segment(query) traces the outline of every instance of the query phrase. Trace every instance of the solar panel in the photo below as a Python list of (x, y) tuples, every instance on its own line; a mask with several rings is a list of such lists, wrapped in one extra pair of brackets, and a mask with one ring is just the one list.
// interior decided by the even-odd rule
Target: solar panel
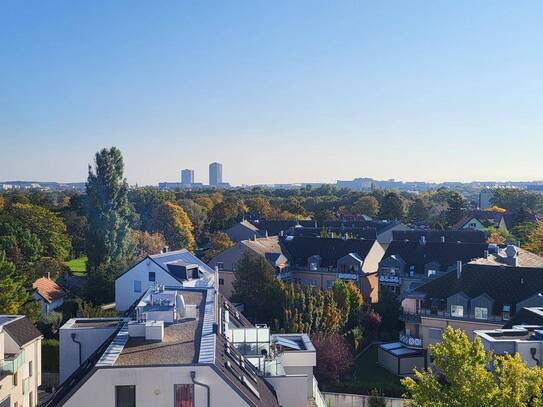
[(276, 339), (276, 343), (282, 346), (297, 350), (302, 350), (302, 349), (299, 344), (292, 340), (282, 337), (277, 337)]

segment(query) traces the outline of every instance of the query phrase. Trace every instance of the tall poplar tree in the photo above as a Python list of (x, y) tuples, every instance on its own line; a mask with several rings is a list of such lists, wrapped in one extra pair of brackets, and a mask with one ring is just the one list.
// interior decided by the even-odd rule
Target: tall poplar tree
[(88, 268), (90, 272), (96, 271), (99, 266), (121, 261), (127, 256), (130, 208), (128, 198), (128, 185), (126, 180), (123, 176), (124, 166), (122, 155), (119, 149), (113, 147), (109, 149), (103, 149), (95, 154), (94, 168), (89, 166), (88, 180), (86, 186), (87, 200), (88, 233), (87, 244)]

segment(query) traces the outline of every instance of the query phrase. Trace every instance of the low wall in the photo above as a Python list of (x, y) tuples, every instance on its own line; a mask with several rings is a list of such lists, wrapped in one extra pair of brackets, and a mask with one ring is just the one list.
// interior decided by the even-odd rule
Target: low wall
[(57, 387), (59, 383), (59, 373), (57, 372), (42, 372), (41, 374), (41, 378), (42, 386), (50, 388), (53, 387)]
[[(371, 396), (342, 393), (321, 392), (327, 404), (331, 407), (369, 407), (369, 400)], [(404, 399), (396, 398), (384, 397), (387, 407), (404, 407)]]

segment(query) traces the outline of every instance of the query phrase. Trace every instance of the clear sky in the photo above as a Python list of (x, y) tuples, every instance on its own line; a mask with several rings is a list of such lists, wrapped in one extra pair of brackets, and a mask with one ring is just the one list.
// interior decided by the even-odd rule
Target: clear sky
[(0, 180), (83, 181), (95, 151), (105, 146), (118, 146), (123, 152), (129, 183), (152, 184), (165, 180), (177, 181), (180, 168), (195, 168), (197, 181), (207, 182), (207, 163), (221, 161), (225, 180), (235, 184), (328, 181), (364, 176), (408, 180), (525, 180), (543, 179), (543, 1), (415, 1), (172, 1), (2, 0), (0, 4)]

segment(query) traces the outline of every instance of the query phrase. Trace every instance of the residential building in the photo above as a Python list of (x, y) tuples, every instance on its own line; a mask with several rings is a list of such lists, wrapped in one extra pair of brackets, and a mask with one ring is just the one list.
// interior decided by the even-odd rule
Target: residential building
[(218, 163), (219, 162), (214, 162), (209, 165), (209, 185), (212, 186), (218, 186), (223, 183), (222, 174), (222, 164)]
[(194, 184), (194, 170), (190, 169), (185, 169), (181, 170), (181, 183), (184, 185), (190, 185)]
[(306, 334), (272, 335), (266, 325), (252, 325), (235, 307), (217, 292), (217, 286), (207, 287), (151, 287), (134, 303), (129, 317), (112, 319), (71, 319), (60, 329), (60, 366), (63, 382), (46, 407), (66, 406), (89, 407), (98, 405), (105, 407), (165, 406), (196, 407), (222, 406), (227, 407), (304, 407), (325, 405), (313, 375), (313, 368), (316, 363), (316, 351)]
[(245, 240), (250, 240), (255, 238), (255, 236), (260, 237), (264, 237), (267, 232), (264, 231), (264, 233), (256, 226), (247, 220), (243, 220), (238, 222), (228, 229), (225, 232), (233, 242), (239, 242)]
[(187, 250), (182, 248), (182, 250), (170, 251), (153, 255), (147, 256), (131, 267), (117, 278), (115, 282), (115, 301), (117, 310), (124, 312), (151, 287), (158, 285), (164, 285), (172, 287), (176, 287), (207, 286), (211, 282), (214, 271), (211, 268)]
[(501, 265), (517, 267), (524, 267), (543, 268), (543, 257), (511, 244), (503, 245), (489, 244), (488, 255), (471, 261), (470, 264), (493, 265)]
[(32, 407), (37, 406), (38, 388), (41, 384), (41, 347), (42, 335), (26, 316), (0, 315), (0, 407), (7, 407), (15, 406), (20, 407)]
[(32, 296), (40, 305), (42, 316), (47, 314), (63, 305), (64, 301), (67, 296), (66, 292), (64, 289), (48, 276), (40, 278), (33, 283), (33, 291)]
[(264, 257), (276, 271), (278, 278), (284, 281), (291, 281), (292, 277), (288, 268), (288, 261), (279, 242), (279, 237), (275, 236), (270, 237), (246, 239), (236, 243), (233, 247), (229, 248), (218, 254), (209, 261), (209, 266), (214, 269), (217, 268), (219, 275), (219, 286), (220, 292), (228, 298), (231, 297), (234, 291), (234, 271), (237, 265), (244, 254), (249, 253)]
[(457, 265), (467, 263), (475, 259), (488, 256), (489, 245), (485, 243), (467, 243), (443, 241), (426, 241), (426, 235), (422, 234), (419, 241), (405, 240), (395, 240), (391, 242), (379, 264), (379, 280), (380, 290), (389, 290), (401, 297), (407, 291), (426, 282), (431, 279), (456, 269)]
[(371, 228), (376, 229), (377, 241), (383, 245), (388, 245), (393, 239), (393, 232), (400, 231), (410, 230), (410, 228), (398, 221), (378, 220), (368, 220), (354, 221), (341, 220), (337, 221), (325, 221), (321, 224), (324, 228)]
[[(543, 307), (543, 268), (537, 268), (471, 264), (459, 264), (458, 268), (439, 277), (435, 278), (405, 294), (402, 304), (401, 318), (405, 323), (405, 329), (399, 334), (399, 341), (389, 344), (396, 352), (389, 352), (382, 365), (397, 375), (406, 375), (406, 370), (400, 368), (400, 363), (408, 367), (416, 366), (421, 369), (428, 363), (425, 352), (429, 345), (439, 342), (445, 329), (449, 326), (464, 331), (469, 338), (473, 340), (479, 331), (495, 331), (515, 319), (518, 310), (521, 315), (525, 307)], [(379, 350), (380, 358), (387, 351), (386, 346), (381, 345)], [(411, 360), (400, 362), (405, 355), (413, 356)]]
[[(453, 230), (468, 229), (485, 230), (491, 227), (499, 229), (505, 232), (509, 232), (513, 226), (513, 213), (508, 211), (504, 212), (499, 212), (487, 210), (475, 210), (477, 211), (472, 211), (462, 218), (458, 223), (453, 226)], [(533, 214), (531, 220), (535, 221), (536, 219), (534, 215)]]
[(257, 227), (260, 232), (261, 236), (266, 234), (269, 236), (279, 236), (286, 235), (289, 229), (296, 227), (318, 227), (317, 222), (313, 220), (270, 220), (263, 219), (259, 220), (251, 220), (250, 223)]
[(378, 298), (378, 280), (377, 275), (378, 265), (385, 251), (381, 244), (375, 239), (318, 238), (312, 237), (305, 237), (287, 236), (280, 239), (280, 243), (284, 254), (288, 260), (290, 274), (294, 283), (325, 289), (330, 289), (336, 279), (340, 279), (354, 282), (360, 289), (366, 300), (370, 302), (376, 302)]

